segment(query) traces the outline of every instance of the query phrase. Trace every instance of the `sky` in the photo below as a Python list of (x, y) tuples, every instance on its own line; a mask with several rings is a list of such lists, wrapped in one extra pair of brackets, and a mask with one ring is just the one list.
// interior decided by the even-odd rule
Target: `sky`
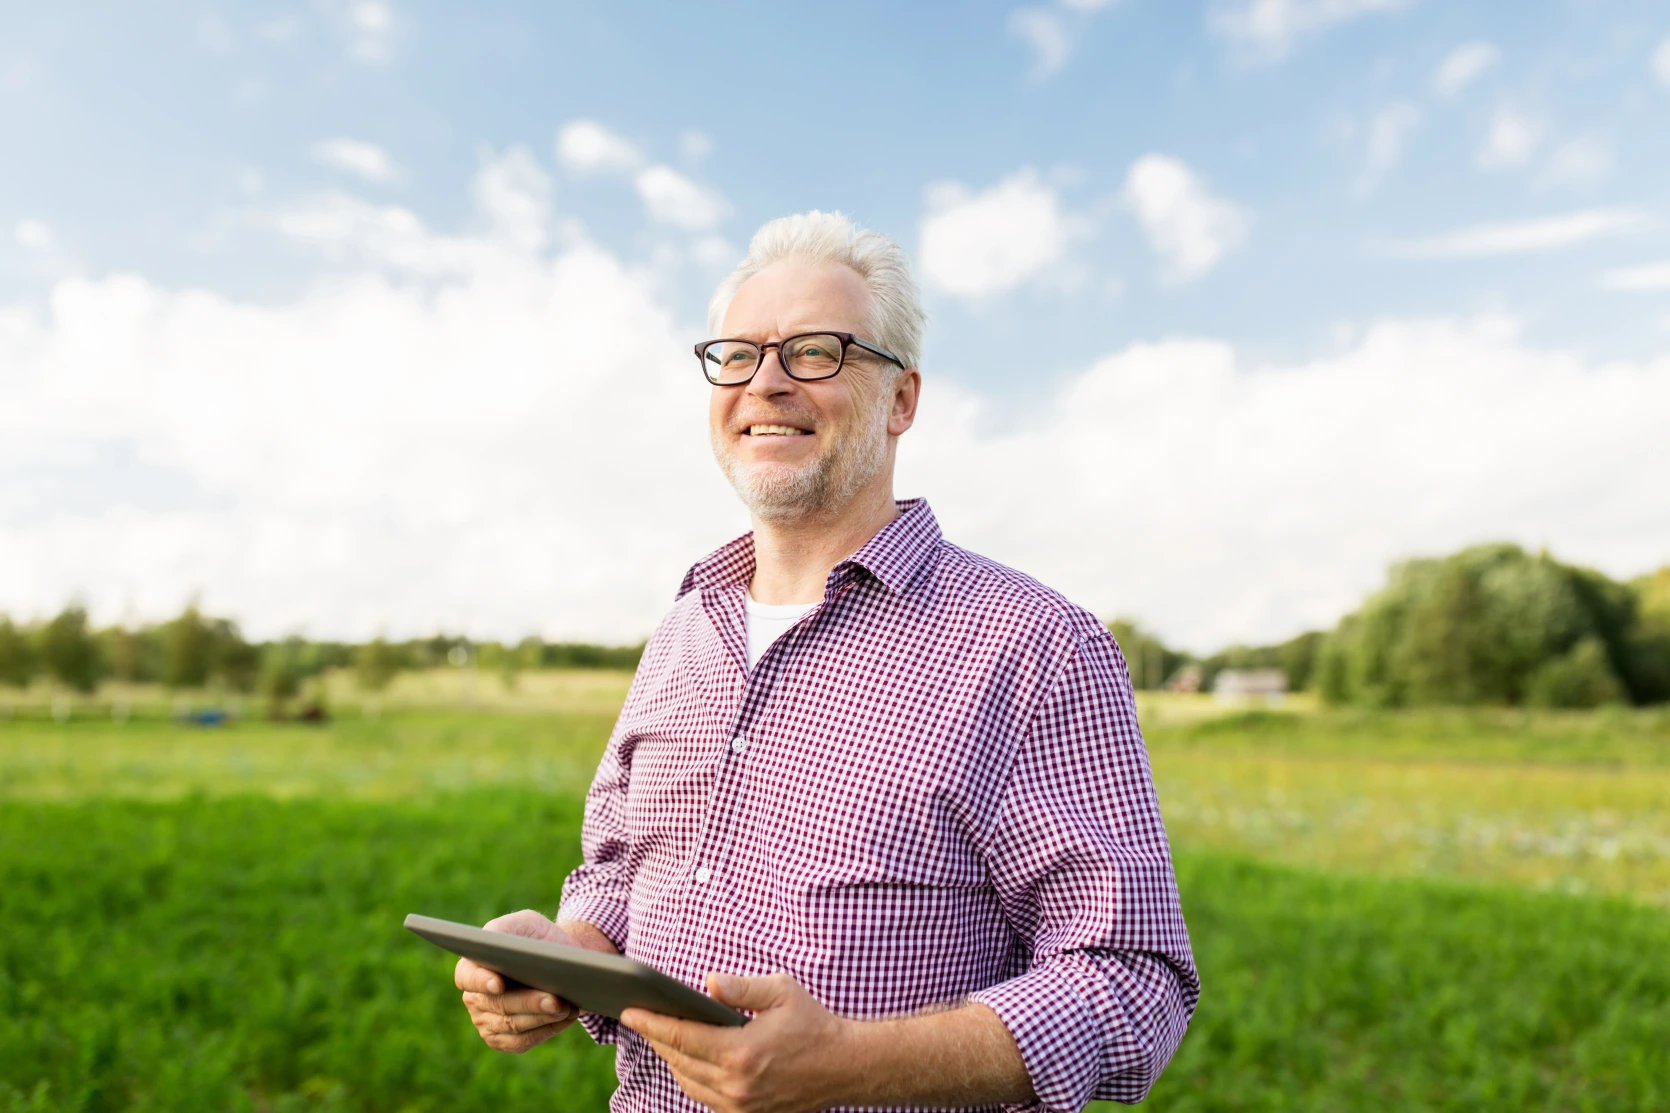
[(897, 494), (928, 497), (949, 539), (1030, 573), (1103, 617), (1128, 616), (1196, 652), (1332, 625), (1403, 559), (1503, 539), (1628, 577), (1670, 561), (1670, 6), (1647, 0), (1052, 0), (1042, 3), (805, 4), (550, 3), (446, 5), (394, 0), (306, 0), (298, 4), (7, 5), (0, 13), (0, 610), (29, 620), (81, 599), (99, 622), (160, 620), (194, 599), (257, 636), (409, 636), (444, 629), (484, 637), (637, 641), (654, 628), (689, 564), (748, 526), (706, 447), (707, 389), (689, 347), (706, 336), (706, 298), (764, 220), (809, 209), (838, 209), (898, 240), (912, 256), (930, 317), (919, 423), (900, 441)]

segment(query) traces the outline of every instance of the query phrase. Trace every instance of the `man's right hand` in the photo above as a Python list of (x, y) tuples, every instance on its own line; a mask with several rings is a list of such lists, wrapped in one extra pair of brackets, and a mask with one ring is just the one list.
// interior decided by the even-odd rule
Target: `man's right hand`
[[(578, 1011), (556, 995), (537, 989), (518, 989), (506, 992), (503, 976), (468, 959), (460, 958), (455, 969), (455, 984), (462, 992), (464, 1003), (479, 1034), (491, 1048), (519, 1054), (543, 1042), (573, 1024)], [(499, 917), (484, 925), (485, 929), (612, 953), (617, 950), (605, 935), (588, 924), (571, 924), (576, 929), (572, 934), (535, 910), (525, 910)]]

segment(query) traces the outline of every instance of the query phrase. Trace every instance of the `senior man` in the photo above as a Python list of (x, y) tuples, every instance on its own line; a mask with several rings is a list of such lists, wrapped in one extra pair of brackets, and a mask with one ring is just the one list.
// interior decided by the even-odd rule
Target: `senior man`
[(455, 975), (474, 1023), (489, 1046), (521, 1053), (579, 1020), (597, 1041), (617, 1043), (615, 1110), (790, 1111), (872, 1107), (1079, 1110), (1093, 1098), (1140, 1101), (1178, 1045), (1200, 991), (1124, 660), (1096, 618), (1033, 579), (944, 541), (926, 501), (893, 499), (895, 449), (917, 414), (923, 313), (901, 249), (839, 215), (813, 212), (768, 222), (713, 298), (708, 319), (716, 338), (695, 347), (711, 388), (709, 422), (714, 456), (750, 512), (754, 530), (694, 564), (646, 650), (586, 801), (582, 863), (566, 880), (557, 922), (529, 910), (496, 919), (487, 927), (632, 956), (754, 1015), (744, 1028), (720, 1028), (629, 1009), (617, 1025), (534, 989), (507, 992), (498, 975), (461, 959)]

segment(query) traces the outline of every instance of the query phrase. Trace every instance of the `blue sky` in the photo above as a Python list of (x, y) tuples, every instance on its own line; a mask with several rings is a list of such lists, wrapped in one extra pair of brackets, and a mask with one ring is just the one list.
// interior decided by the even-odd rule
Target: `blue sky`
[[(954, 537), (1033, 572), (1101, 613), (1127, 612), (1200, 649), (1331, 621), (1398, 557), (1494, 536), (1544, 545), (1624, 575), (1670, 559), (1670, 519), (1641, 501), (1670, 478), (1647, 418), (1670, 397), (1670, 10), (1644, 1), (1247, 0), (847, 5), (441, 5), (359, 0), (282, 5), (12, 6), (0, 23), (0, 407), (0, 543), (0, 609), (41, 614), (78, 592), (106, 616), (166, 614), (194, 589), (260, 633), (401, 631), (445, 624), (501, 635), (640, 637), (684, 564), (741, 526), (728, 496), (700, 456), (700, 383), (675, 355), (701, 332), (705, 295), (763, 219), (804, 208), (838, 208), (898, 238), (915, 256), (933, 320), (925, 359), (933, 421), (901, 451), (901, 493), (928, 493)], [(585, 432), (625, 400), (644, 464), (575, 494), (567, 475), (624, 444)], [(632, 337), (595, 354), (615, 368), (613, 399), (562, 381), (565, 358), (593, 343), (586, 321), (614, 321)], [(453, 465), (430, 476), (426, 446), (454, 444)], [(434, 388), (403, 392), (403, 372)]]

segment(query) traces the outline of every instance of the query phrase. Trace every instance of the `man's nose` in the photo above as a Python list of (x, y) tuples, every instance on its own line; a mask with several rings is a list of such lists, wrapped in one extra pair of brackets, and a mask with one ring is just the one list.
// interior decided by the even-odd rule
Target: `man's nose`
[(788, 375), (783, 365), (779, 348), (770, 348), (764, 352), (760, 366), (748, 385), (749, 392), (761, 395), (770, 395), (789, 392), (795, 389), (795, 380)]

